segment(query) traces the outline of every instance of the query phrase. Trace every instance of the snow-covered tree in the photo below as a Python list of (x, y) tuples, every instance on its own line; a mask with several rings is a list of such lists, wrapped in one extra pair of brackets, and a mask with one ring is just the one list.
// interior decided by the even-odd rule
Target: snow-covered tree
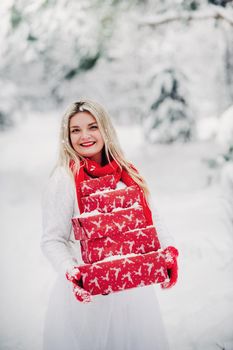
[(176, 141), (188, 141), (193, 137), (194, 120), (190, 108), (188, 100), (186, 88), (187, 82), (183, 74), (174, 69), (166, 69), (153, 77), (151, 84), (150, 93), (153, 98), (153, 102), (147, 115), (143, 118), (143, 122), (145, 138), (152, 143), (156, 142), (169, 143)]
[(220, 157), (221, 157), (223, 163), (228, 162), (233, 162), (233, 105), (232, 105), (220, 116), (218, 129), (217, 136), (217, 140), (221, 146), (221, 153)]
[[(123, 123), (138, 123), (156, 100), (156, 91), (152, 97), (148, 84), (158, 72), (162, 72), (167, 67), (172, 67), (175, 71), (184, 73), (188, 77), (190, 98), (197, 111), (194, 117), (201, 118), (207, 115), (215, 115), (221, 113), (232, 100), (232, 67), (232, 10), (229, 3), (225, 7), (208, 4), (208, 0), (129, 0), (125, 1), (105, 0), (40, 0), (33, 2), (25, 0), (8, 0), (0, 5), (0, 43), (1, 47), (0, 66), (0, 108), (2, 124), (7, 119), (15, 119), (15, 114), (18, 110), (23, 119), (26, 116), (30, 117), (31, 110), (43, 110), (59, 108), (62, 112), (69, 102), (82, 96), (93, 98), (104, 104), (114, 117)], [(185, 105), (177, 101), (176, 110), (182, 115)], [(228, 22), (223, 31), (219, 23)], [(183, 89), (184, 82), (181, 77), (178, 81)], [(184, 98), (188, 110), (187, 94)], [(187, 138), (188, 131), (183, 133)]]
[(219, 6), (225, 7), (233, 1), (231, 0), (208, 0), (209, 3)]
[[(216, 174), (220, 175), (220, 178), (227, 178), (224, 182), (228, 183), (228, 179), (232, 182), (233, 176), (233, 172), (230, 176), (230, 174), (233, 170), (233, 104), (218, 118), (215, 119), (216, 122), (214, 135), (218, 146), (218, 150), (214, 152), (216, 154), (211, 154), (205, 161), (209, 167), (216, 171), (215, 172), (214, 177)], [(230, 193), (232, 190), (230, 188)], [(223, 187), (226, 189), (226, 186)]]
[(20, 86), (18, 93), (21, 98), (21, 108), (25, 104), (30, 104), (39, 109), (44, 105), (48, 106), (62, 101), (63, 97), (59, 92), (59, 86), (68, 80), (71, 86), (74, 78), (94, 68), (103, 53), (105, 41), (111, 31), (111, 7), (99, 7), (99, 0), (72, 0), (68, 2), (64, 0), (40, 0), (32, 3), (25, 0), (11, 0), (2, 11), (2, 38), (0, 68), (3, 73), (1, 79), (6, 84), (14, 82), (15, 86)]

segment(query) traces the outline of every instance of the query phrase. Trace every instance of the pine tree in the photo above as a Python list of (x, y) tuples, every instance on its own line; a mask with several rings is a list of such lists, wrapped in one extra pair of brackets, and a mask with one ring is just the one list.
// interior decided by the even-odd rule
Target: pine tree
[(148, 113), (143, 120), (144, 133), (147, 140), (152, 143), (158, 142), (165, 143), (170, 143), (178, 140), (183, 141), (188, 141), (192, 138), (194, 123), (190, 110), (187, 97), (187, 92), (184, 88), (186, 82), (183, 74), (174, 69), (166, 69), (156, 75), (153, 80), (153, 87), (152, 91), (155, 91), (157, 95), (151, 105)]

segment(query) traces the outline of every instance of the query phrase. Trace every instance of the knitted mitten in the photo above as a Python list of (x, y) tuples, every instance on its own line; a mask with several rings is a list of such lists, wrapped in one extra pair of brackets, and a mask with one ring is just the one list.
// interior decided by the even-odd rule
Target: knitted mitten
[(73, 287), (73, 292), (77, 300), (81, 302), (86, 303), (90, 302), (92, 300), (90, 292), (87, 291), (80, 287), (78, 284), (81, 278), (81, 274), (79, 269), (77, 266), (73, 266), (73, 267), (68, 270), (67, 269), (66, 276), (67, 280), (68, 280), (72, 283)]
[(170, 288), (176, 284), (178, 276), (178, 271), (177, 258), (179, 254), (178, 250), (174, 247), (170, 246), (165, 249), (164, 250), (164, 254), (165, 260), (167, 267), (168, 275), (170, 280), (167, 282), (162, 283), (161, 286), (163, 289), (168, 288)]

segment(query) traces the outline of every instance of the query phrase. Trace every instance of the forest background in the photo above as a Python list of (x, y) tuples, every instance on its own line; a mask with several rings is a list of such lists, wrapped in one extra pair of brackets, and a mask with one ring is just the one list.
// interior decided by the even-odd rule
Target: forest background
[(39, 248), (41, 230), (40, 197), (57, 155), (59, 122), (68, 104), (83, 97), (95, 99), (104, 105), (111, 115), (126, 154), (141, 170), (148, 182), (154, 202), (159, 204), (161, 212), (180, 250), (180, 281), (173, 290), (163, 293), (156, 287), (172, 350), (211, 349), (233, 350), (233, 284), (232, 280), (233, 264), (232, 254), (233, 240), (233, 2), (228, 0), (121, 0), (39, 0), (35, 1), (17, 0), (5, 0), (0, 3), (0, 48), (0, 145), (1, 153), (0, 172), (2, 237), (0, 274), (3, 285), (0, 291), (1, 308), (0, 349), (41, 349), (43, 322), (50, 291), (55, 275)]

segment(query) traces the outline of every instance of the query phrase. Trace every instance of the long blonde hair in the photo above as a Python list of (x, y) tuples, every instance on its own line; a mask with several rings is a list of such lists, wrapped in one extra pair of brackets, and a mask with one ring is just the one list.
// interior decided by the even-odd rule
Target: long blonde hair
[(120, 146), (115, 129), (107, 112), (99, 103), (88, 99), (83, 99), (73, 103), (69, 106), (62, 119), (60, 131), (59, 150), (58, 160), (55, 169), (62, 165), (73, 178), (73, 175), (69, 165), (72, 159), (74, 162), (74, 172), (78, 172), (80, 167), (80, 160), (85, 159), (78, 154), (73, 148), (71, 144), (69, 130), (70, 121), (71, 117), (81, 111), (87, 111), (96, 119), (99, 129), (104, 141), (106, 158), (110, 163), (110, 157), (116, 161), (121, 168), (126, 170), (135, 182), (141, 187), (147, 199), (149, 195), (149, 191), (146, 183), (144, 179), (137, 171), (132, 168), (132, 164), (128, 161), (126, 159)]

